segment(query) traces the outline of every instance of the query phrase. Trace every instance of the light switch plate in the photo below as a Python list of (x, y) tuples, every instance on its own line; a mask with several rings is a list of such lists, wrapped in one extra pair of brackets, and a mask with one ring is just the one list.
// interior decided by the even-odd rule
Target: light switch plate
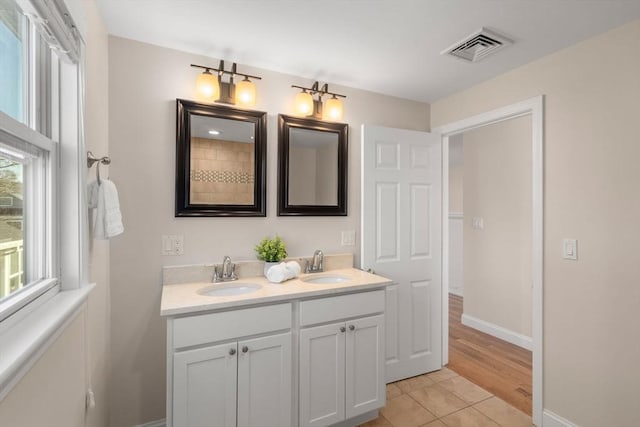
[(348, 230), (346, 231), (342, 231), (341, 236), (341, 242), (342, 246), (354, 246), (355, 244), (356, 233), (355, 230)]
[(169, 235), (162, 235), (162, 245), (161, 249), (162, 251), (162, 255), (172, 255), (173, 253), (173, 247), (171, 239)]
[(184, 240), (183, 235), (162, 235), (162, 255), (172, 256), (184, 254)]
[(484, 228), (484, 219), (481, 217), (473, 217), (472, 220), (472, 228), (475, 229), (483, 230)]
[(577, 240), (573, 239), (565, 238), (562, 245), (562, 255), (563, 259), (573, 260), (577, 260)]

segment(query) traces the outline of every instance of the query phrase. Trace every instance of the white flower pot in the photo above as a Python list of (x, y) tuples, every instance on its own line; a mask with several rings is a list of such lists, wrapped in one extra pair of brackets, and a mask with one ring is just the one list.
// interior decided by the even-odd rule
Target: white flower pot
[(266, 278), (267, 274), (268, 271), (271, 267), (279, 264), (279, 262), (265, 262), (264, 264), (264, 268), (263, 273)]

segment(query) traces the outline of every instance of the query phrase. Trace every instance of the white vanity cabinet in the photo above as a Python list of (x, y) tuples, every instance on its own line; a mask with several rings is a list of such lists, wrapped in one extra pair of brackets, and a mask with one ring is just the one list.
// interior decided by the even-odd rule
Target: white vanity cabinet
[(300, 302), (299, 361), (299, 427), (331, 425), (383, 407), (385, 403), (384, 358), (384, 314), (385, 296), (383, 290), (372, 291), (304, 301)]
[(272, 305), (169, 319), (168, 328), (169, 345), (167, 427), (291, 427), (292, 394), (292, 307), (290, 303)]

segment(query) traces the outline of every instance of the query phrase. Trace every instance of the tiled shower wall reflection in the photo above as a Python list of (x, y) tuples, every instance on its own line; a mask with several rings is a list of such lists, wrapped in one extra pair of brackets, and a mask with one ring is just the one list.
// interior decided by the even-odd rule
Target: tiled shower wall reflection
[(254, 143), (233, 142), (193, 137), (191, 141), (190, 178), (190, 204), (231, 204), (250, 205), (254, 203), (254, 172), (255, 168)]

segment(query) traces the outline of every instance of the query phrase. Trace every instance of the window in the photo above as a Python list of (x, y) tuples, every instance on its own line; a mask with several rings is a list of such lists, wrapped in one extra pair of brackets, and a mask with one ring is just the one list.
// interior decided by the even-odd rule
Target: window
[[(15, 221), (23, 221), (23, 169), (22, 164), (0, 154), (0, 298), (6, 297), (24, 287), (25, 281), (23, 268), (24, 260), (24, 237), (23, 230), (15, 227)], [(17, 203), (13, 203), (15, 198)]]
[(21, 10), (13, 0), (0, 0), (0, 111), (19, 121), (24, 123), (25, 109), (24, 97), (26, 92), (25, 87), (27, 82), (26, 73), (27, 43), (28, 35), (27, 31), (28, 25), (26, 19)]
[[(65, 225), (81, 224), (81, 214), (64, 211), (66, 202), (81, 203), (77, 194), (70, 196), (67, 189), (82, 183), (78, 154), (81, 148), (78, 98), (81, 72), (78, 63), (80, 40), (67, 10), (57, 10), (61, 3), (51, 3), (57, 8), (43, 7), (45, 1), (0, 0), (0, 321), (11, 316), (45, 293), (50, 294), (60, 287), (60, 265), (73, 266), (59, 251), (61, 247), (66, 251), (84, 237), (72, 233), (73, 243), (58, 239), (59, 219), (64, 217)], [(74, 157), (66, 169), (78, 172), (68, 175), (58, 184), (58, 167)], [(65, 153), (68, 157), (59, 159), (59, 144), (66, 145)], [(69, 274), (77, 282), (82, 274)], [(80, 264), (80, 250), (76, 250), (75, 256)], [(63, 210), (63, 215), (58, 215), (58, 209)]]
[[(46, 160), (47, 152), (25, 142), (23, 151), (13, 147), (4, 146), (0, 141), (0, 301), (32, 284), (52, 276), (44, 263), (39, 261), (46, 257), (47, 250), (46, 233), (37, 232), (42, 228), (37, 225), (45, 223), (48, 210), (43, 197), (46, 193), (46, 182), (41, 169), (47, 170)], [(34, 230), (25, 230), (23, 226), (25, 222), (33, 225)], [(25, 252), (25, 241), (28, 248)]]

